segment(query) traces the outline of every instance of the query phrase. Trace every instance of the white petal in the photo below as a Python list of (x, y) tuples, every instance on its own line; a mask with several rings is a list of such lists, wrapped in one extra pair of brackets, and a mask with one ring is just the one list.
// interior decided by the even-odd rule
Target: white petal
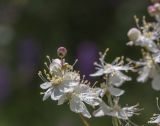
[(62, 105), (67, 99), (66, 95), (62, 95), (59, 99), (58, 101), (58, 105)]
[(41, 83), (40, 88), (45, 89), (47, 89), (52, 86), (51, 82), (46, 82), (42, 84)]
[(72, 99), (70, 101), (70, 109), (74, 112), (78, 113), (82, 112), (82, 106), (81, 108), (82, 104), (82, 103), (79, 97), (75, 96), (72, 96)]
[(116, 88), (112, 86), (111, 87), (110, 85), (109, 90), (112, 96), (117, 96), (115, 97), (123, 95), (125, 91), (118, 88)]
[(156, 63), (160, 63), (160, 52), (159, 52), (155, 54), (153, 54), (154, 59)]
[(99, 117), (107, 115), (109, 115), (107, 114), (111, 112), (111, 108), (102, 101), (100, 105), (100, 108), (99, 108), (93, 112), (93, 114), (95, 117)]
[(140, 105), (138, 104), (136, 104), (136, 105), (128, 107), (125, 107), (121, 109), (121, 113), (120, 113), (122, 117), (128, 119), (128, 117), (132, 117), (133, 115), (139, 111), (137, 107)]
[(53, 91), (51, 95), (51, 99), (54, 100), (59, 100), (60, 98), (63, 94), (59, 89), (60, 88), (56, 87), (53, 89)]
[(68, 84), (68, 86), (73, 87), (78, 85), (79, 83), (79, 81), (70, 81)]
[(62, 75), (61, 70), (62, 65), (61, 64), (61, 60), (59, 59), (53, 59), (52, 62), (49, 67), (50, 72), (56, 75), (62, 76), (60, 75)]
[(104, 70), (103, 69), (99, 69), (98, 71), (92, 74), (90, 74), (91, 77), (102, 76), (104, 74)]
[(146, 66), (141, 69), (143, 70), (140, 70), (139, 74), (140, 74), (138, 78), (137, 79), (138, 82), (145, 82), (148, 78), (150, 72), (150, 68), (147, 66)]
[(142, 46), (143, 47), (147, 47), (148, 50), (154, 53), (157, 53), (159, 51), (156, 44), (150, 39), (147, 38), (143, 36), (144, 37), (141, 37), (139, 41), (138, 40), (136, 44)]
[(112, 76), (110, 76), (110, 81), (111, 81), (113, 85), (118, 87), (122, 85), (125, 81), (129, 81), (132, 79), (121, 72), (120, 71), (116, 71), (116, 73)]
[(151, 118), (151, 120), (147, 123), (154, 123), (159, 124), (160, 122), (160, 116), (159, 114), (156, 118), (155, 116)]
[(45, 100), (50, 96), (51, 96), (53, 89), (54, 88), (49, 88), (44, 94), (43, 98), (43, 102)]
[(129, 41), (129, 43), (128, 41), (126, 45), (129, 46), (133, 46), (134, 42), (133, 41)]
[(111, 75), (110, 80), (113, 85), (118, 87), (122, 85), (124, 81), (116, 74), (112, 76)]
[(160, 75), (159, 74), (155, 76), (152, 81), (152, 88), (155, 90), (159, 91), (160, 89)]
[(85, 95), (87, 96), (83, 96), (83, 98), (82, 98), (84, 102), (92, 106), (96, 106), (100, 104), (102, 101), (99, 97), (95, 96), (89, 96)]
[(95, 88), (93, 89), (96, 93), (97, 94), (99, 95), (97, 96), (103, 97), (105, 94), (105, 90), (100, 88)]
[(73, 96), (72, 95), (72, 99), (70, 101), (70, 108), (73, 112), (78, 113), (82, 113), (83, 116), (89, 118), (91, 118), (91, 116), (87, 109), (85, 105), (80, 99), (79, 97)]
[(70, 86), (66, 83), (64, 84), (59, 85), (59, 90), (64, 93), (72, 92), (74, 88), (74, 86)]
[[(127, 120), (128, 120), (128, 115), (122, 108), (118, 113), (117, 117), (120, 119)], [(133, 115), (133, 114), (132, 113), (132, 115)]]
[(87, 118), (91, 118), (91, 116), (84, 103), (83, 104), (83, 111), (81, 112), (83, 116)]

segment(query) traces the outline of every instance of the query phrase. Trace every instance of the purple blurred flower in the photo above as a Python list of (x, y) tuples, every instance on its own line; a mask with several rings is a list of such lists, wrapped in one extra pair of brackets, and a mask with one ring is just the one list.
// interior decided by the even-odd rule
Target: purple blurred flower
[(21, 42), (20, 46), (19, 55), (20, 53), (19, 58), (20, 61), (19, 68), (20, 75), (23, 75), (22, 79), (23, 83), (29, 83), (32, 79), (38, 63), (40, 55), (39, 52), (40, 54), (40, 46), (36, 40), (32, 38), (28, 38), (30, 39), (26, 39)]
[(93, 72), (94, 71), (94, 67), (93, 64), (97, 59), (98, 55), (96, 54), (98, 54), (97, 45), (95, 43), (87, 41), (85, 41), (81, 43), (78, 47), (78, 56), (77, 56), (79, 61), (78, 62), (81, 73), (82, 74), (86, 75), (86, 79), (90, 79), (89, 74)]

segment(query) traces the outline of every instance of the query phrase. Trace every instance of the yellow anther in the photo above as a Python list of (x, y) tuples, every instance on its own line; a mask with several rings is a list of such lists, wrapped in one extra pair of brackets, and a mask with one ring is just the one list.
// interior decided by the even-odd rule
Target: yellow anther
[(40, 71), (39, 70), (38, 75), (42, 75), (42, 72)]
[(54, 85), (58, 85), (62, 83), (63, 79), (64, 78), (58, 77), (52, 77), (52, 80), (51, 80), (53, 84)]

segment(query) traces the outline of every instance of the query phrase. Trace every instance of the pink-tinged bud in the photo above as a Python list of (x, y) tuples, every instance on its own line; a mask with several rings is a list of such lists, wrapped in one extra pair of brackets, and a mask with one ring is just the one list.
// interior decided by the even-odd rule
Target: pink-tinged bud
[(67, 49), (64, 47), (59, 47), (57, 50), (57, 54), (60, 58), (64, 58), (67, 53)]
[(155, 15), (157, 12), (157, 10), (154, 5), (150, 5), (150, 7), (149, 5), (147, 9), (149, 14), (151, 15)]

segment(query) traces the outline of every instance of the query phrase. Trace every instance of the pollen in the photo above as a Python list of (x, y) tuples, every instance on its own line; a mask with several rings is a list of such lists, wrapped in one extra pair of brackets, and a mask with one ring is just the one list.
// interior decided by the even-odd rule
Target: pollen
[(62, 83), (63, 79), (64, 78), (60, 77), (56, 76), (57, 77), (52, 77), (52, 80), (51, 81), (53, 85), (58, 85)]

